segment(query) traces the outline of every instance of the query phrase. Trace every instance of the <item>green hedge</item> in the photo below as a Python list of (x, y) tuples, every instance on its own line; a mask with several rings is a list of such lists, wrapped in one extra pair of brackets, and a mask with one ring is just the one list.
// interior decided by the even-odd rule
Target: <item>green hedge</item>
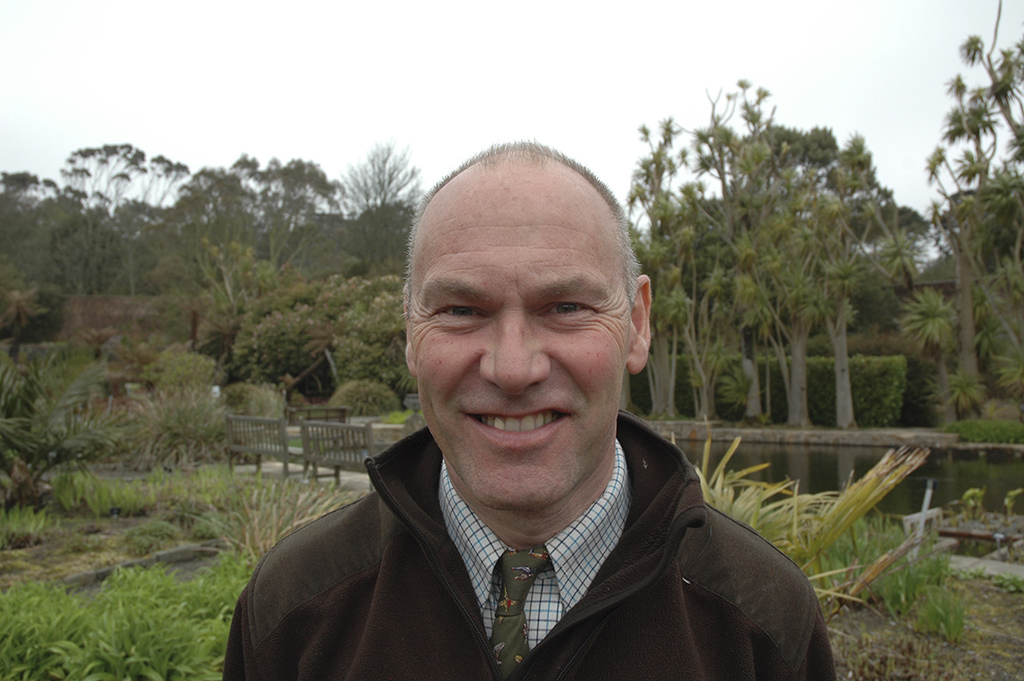
[[(907, 361), (903, 356), (871, 357), (858, 355), (850, 358), (851, 385), (856, 419), (859, 427), (889, 427), (899, 423), (907, 381)], [(809, 357), (807, 366), (808, 408), (812, 424), (835, 427), (835, 383), (833, 358)], [(763, 396), (768, 387), (765, 380), (765, 362), (769, 364), (771, 399), (771, 419), (773, 423), (785, 423), (788, 417), (788, 408), (783, 377), (775, 360), (761, 357), (759, 361), (759, 377)], [(676, 388), (676, 408), (681, 416), (690, 417), (694, 415), (693, 397), (688, 381), (688, 373), (684, 357), (680, 357)], [(651, 403), (646, 370), (630, 379), (631, 402), (639, 413), (650, 413)], [(719, 417), (728, 420), (737, 421), (742, 419), (744, 409), (718, 400), (715, 406)]]
[(957, 433), (963, 442), (1002, 444), (1024, 444), (1024, 423), (1004, 420), (966, 420), (948, 424), (943, 430), (948, 433)]

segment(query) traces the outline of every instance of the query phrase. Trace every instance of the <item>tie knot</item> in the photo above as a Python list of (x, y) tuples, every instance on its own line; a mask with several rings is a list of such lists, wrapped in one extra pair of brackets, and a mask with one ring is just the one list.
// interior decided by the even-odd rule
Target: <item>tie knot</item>
[(531, 549), (507, 550), (498, 561), (502, 573), (503, 597), (498, 606), (499, 614), (512, 614), (522, 611), (524, 598), (539, 573), (543, 572), (550, 564), (549, 554), (544, 546), (539, 546)]

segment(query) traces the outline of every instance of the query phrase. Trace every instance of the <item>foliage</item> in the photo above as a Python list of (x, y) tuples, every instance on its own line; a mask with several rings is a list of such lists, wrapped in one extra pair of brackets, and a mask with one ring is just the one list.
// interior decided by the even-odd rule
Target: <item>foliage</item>
[(357, 495), (351, 492), (286, 480), (274, 481), (261, 480), (253, 488), (233, 501), (229, 510), (222, 516), (212, 521), (220, 530), (222, 536), (235, 551), (254, 561), (262, 556), (284, 537), (319, 517), (356, 499)]
[(943, 430), (948, 433), (958, 433), (961, 441), (965, 442), (999, 444), (1024, 444), (1024, 424), (1015, 421), (999, 420), (979, 420), (956, 421), (946, 425)]
[(155, 493), (152, 489), (130, 481), (118, 480), (102, 480), (92, 475), (81, 499), (96, 519), (107, 515), (130, 517), (143, 515), (156, 505)]
[(412, 410), (406, 410), (402, 411), (395, 411), (388, 414), (381, 420), (381, 423), (395, 425), (401, 425), (405, 423), (408, 418), (414, 414), (419, 413)]
[[(899, 423), (908, 380), (906, 359), (902, 356), (870, 357), (855, 355), (849, 359), (854, 409), (861, 427), (889, 427)], [(834, 365), (831, 357), (810, 357), (807, 361), (807, 376), (809, 414), (814, 425), (834, 427), (836, 423)], [(761, 358), (758, 371), (764, 377), (766, 364), (770, 375), (770, 380), (761, 380), (762, 399), (766, 402), (765, 393), (771, 388), (771, 420), (775, 423), (786, 423), (786, 403), (782, 375), (773, 359)], [(729, 377), (733, 375), (738, 382), (742, 376), (737, 358), (732, 357), (726, 365), (716, 398), (716, 412), (728, 420), (739, 420), (743, 413), (736, 405), (740, 388), (730, 389)], [(676, 406), (679, 414), (690, 416), (694, 414), (692, 391), (684, 385), (689, 377), (688, 367), (680, 365), (676, 389)], [(644, 372), (630, 379), (631, 402), (639, 412), (645, 413), (651, 406), (650, 395), (645, 393)]]
[(216, 383), (217, 363), (213, 358), (200, 354), (187, 351), (179, 347), (173, 346), (160, 353), (155, 361), (144, 369), (142, 377), (152, 383), (159, 392), (177, 389), (196, 390), (209, 389)]
[(84, 502), (87, 492), (92, 485), (95, 476), (87, 471), (72, 470), (70, 471), (62, 471), (51, 479), (51, 486), (54, 499), (62, 509), (66, 512), (76, 509)]
[(331, 397), (328, 406), (348, 406), (352, 416), (378, 415), (386, 414), (399, 409), (401, 405), (397, 395), (387, 386), (381, 383), (370, 380), (351, 380), (341, 385)]
[(10, 509), (0, 508), (0, 549), (21, 548), (34, 545), (40, 542), (42, 534), (51, 523), (50, 518), (44, 510), (22, 507), (15, 507)]
[(993, 577), (993, 581), (995, 585), (1004, 591), (1011, 593), (1024, 593), (1024, 578), (1010, 573), (1001, 573)]
[(937, 645), (927, 638), (899, 628), (891, 631), (864, 633), (856, 638), (839, 637), (836, 641), (836, 662), (838, 668), (848, 670), (848, 678), (863, 681), (888, 681), (892, 679), (903, 679), (919, 681), (958, 681), (967, 677), (961, 675), (958, 670), (949, 669), (945, 661), (937, 658)]
[[(890, 552), (879, 557), (856, 577), (836, 584), (827, 557), (843, 535), (906, 477), (925, 462), (929, 450), (891, 449), (871, 470), (840, 492), (800, 494), (795, 481), (787, 480), (776, 483), (765, 483), (749, 480), (747, 476), (766, 467), (764, 463), (739, 471), (729, 471), (725, 468), (739, 446), (740, 438), (736, 439), (712, 473), (709, 469), (711, 443), (710, 436), (706, 443), (701, 466), (698, 470), (705, 499), (712, 506), (753, 528), (791, 558), (814, 580), (818, 580), (817, 590), (821, 598), (853, 598), (903, 554)], [(905, 553), (911, 546), (906, 543), (898, 551)]]
[(986, 389), (979, 376), (974, 375), (959, 367), (949, 379), (949, 401), (954, 407), (959, 419), (978, 412), (986, 396)]
[(279, 383), (290, 377), (304, 376), (304, 381), (293, 384), (306, 395), (328, 394), (341, 383), (354, 379), (370, 379), (380, 381), (395, 389), (409, 381), (405, 362), (405, 327), (402, 315), (402, 279), (397, 276), (386, 276), (370, 280), (333, 277), (322, 283), (302, 283), (268, 298), (250, 308), (240, 329), (230, 370), (233, 375), (249, 381)]
[(137, 556), (142, 556), (166, 547), (180, 540), (180, 532), (176, 526), (164, 520), (152, 520), (143, 524), (131, 528), (123, 535), (122, 540), (129, 554)]
[(921, 632), (941, 634), (949, 643), (956, 644), (962, 639), (964, 633), (966, 605), (960, 595), (939, 585), (931, 585), (925, 588), (923, 602), (919, 607), (916, 623), (916, 629)]
[(961, 496), (961, 503), (964, 510), (963, 515), (968, 519), (975, 519), (979, 520), (985, 518), (984, 499), (987, 487), (980, 488), (968, 488)]
[(132, 464), (139, 469), (150, 469), (156, 466), (191, 467), (199, 463), (222, 460), (226, 445), (225, 415), (223, 402), (211, 395), (209, 388), (159, 392), (151, 397), (143, 397), (130, 404), (130, 411), (133, 417), (126, 438), (133, 459)]
[(8, 479), (5, 495), (7, 504), (36, 504), (39, 498), (38, 484), (44, 474), (58, 467), (79, 467), (107, 452), (113, 444), (117, 429), (115, 421), (92, 407), (90, 400), (99, 390), (105, 367), (69, 352), (56, 352), (30, 364), (23, 373), (10, 364), (0, 363), (0, 470)]
[(893, 617), (901, 617), (909, 614), (917, 601), (931, 587), (940, 586), (949, 572), (949, 558), (945, 554), (927, 557), (916, 562), (905, 564), (879, 580), (872, 587), (872, 591), (876, 594)]
[(64, 587), (28, 582), (16, 584), (0, 597), (0, 678), (30, 681), (105, 679), (219, 679), (234, 602), (251, 573), (252, 564), (239, 557), (224, 554), (213, 567), (184, 582), (162, 568), (116, 570), (94, 598), (67, 593)]
[(1003, 504), (1007, 518), (1013, 515), (1013, 509), (1016, 499), (1024, 492), (1024, 488), (1017, 488), (1007, 492), (1004, 497)]
[(228, 413), (273, 418), (280, 418), (284, 413), (285, 404), (281, 392), (271, 385), (267, 384), (255, 384), (244, 382), (237, 382), (224, 387), (223, 392), (225, 407)]

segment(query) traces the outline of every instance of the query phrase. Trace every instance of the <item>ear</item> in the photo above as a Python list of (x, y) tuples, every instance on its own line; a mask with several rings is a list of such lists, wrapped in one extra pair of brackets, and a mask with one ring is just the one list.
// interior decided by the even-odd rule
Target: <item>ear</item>
[(631, 314), (632, 329), (630, 346), (627, 354), (626, 367), (631, 374), (637, 374), (643, 369), (647, 362), (651, 339), (650, 324), (650, 316), (652, 296), (650, 280), (647, 275), (641, 275), (637, 281), (637, 291)]

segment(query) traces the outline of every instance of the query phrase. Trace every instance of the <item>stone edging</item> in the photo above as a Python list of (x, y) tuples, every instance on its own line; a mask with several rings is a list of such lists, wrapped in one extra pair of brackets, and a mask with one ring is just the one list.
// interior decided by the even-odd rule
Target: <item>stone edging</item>
[(96, 569), (67, 576), (62, 581), (65, 586), (78, 587), (85, 586), (103, 581), (113, 573), (115, 569), (131, 567), (150, 567), (156, 564), (171, 564), (187, 562), (198, 559), (215, 556), (226, 546), (223, 541), (218, 539), (205, 542), (201, 544), (185, 544), (169, 549), (156, 552), (150, 556)]

